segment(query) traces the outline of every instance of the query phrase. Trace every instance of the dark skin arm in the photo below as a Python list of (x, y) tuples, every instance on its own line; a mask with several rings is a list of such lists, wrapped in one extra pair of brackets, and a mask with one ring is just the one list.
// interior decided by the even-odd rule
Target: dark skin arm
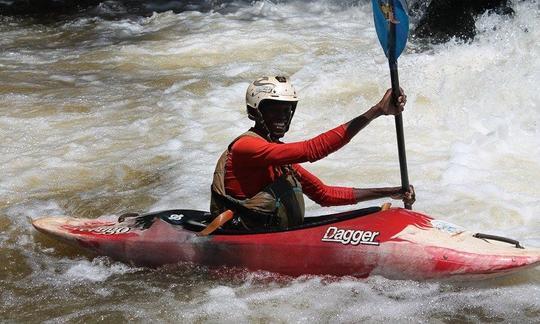
[[(347, 123), (347, 131), (346, 133), (349, 139), (355, 136), (358, 132), (364, 128), (373, 120), (383, 115), (396, 115), (402, 112), (406, 103), (406, 97), (401, 89), (401, 95), (399, 96), (397, 105), (393, 102), (391, 89), (389, 89), (379, 103), (372, 107), (366, 112)], [(353, 188), (356, 201), (358, 202), (388, 197), (402, 200), (407, 204), (413, 205), (415, 198), (415, 193), (414, 188), (412, 184), (406, 192), (400, 187), (368, 188)]]
[(392, 90), (388, 89), (385, 94), (381, 101), (367, 111), (361, 115), (353, 119), (346, 124), (347, 128), (346, 134), (350, 140), (361, 130), (367, 126), (371, 121), (383, 115), (396, 115), (402, 112), (406, 103), (406, 95), (404, 95), (402, 90), (401, 94), (398, 98), (398, 105), (394, 104), (392, 97)]
[(353, 188), (355, 198), (358, 202), (376, 199), (388, 197), (395, 199), (402, 200), (404, 203), (412, 205), (415, 201), (415, 193), (414, 188), (411, 184), (408, 191), (403, 191), (401, 187), (395, 187), (373, 188)]

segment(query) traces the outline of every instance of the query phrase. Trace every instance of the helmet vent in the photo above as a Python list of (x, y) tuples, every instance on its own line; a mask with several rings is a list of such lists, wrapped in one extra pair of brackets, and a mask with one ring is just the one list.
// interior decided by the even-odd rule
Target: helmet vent
[(275, 76), (276, 80), (282, 83), (286, 83), (287, 81), (286, 77), (282, 76), (276, 76), (276, 78)]

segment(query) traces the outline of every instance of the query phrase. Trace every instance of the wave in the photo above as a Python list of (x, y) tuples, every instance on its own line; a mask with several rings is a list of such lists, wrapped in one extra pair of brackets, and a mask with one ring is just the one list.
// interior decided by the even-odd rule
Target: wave
[[(99, 17), (112, 20), (143, 16), (149, 16), (156, 12), (172, 11), (176, 13), (188, 11), (208, 12), (212, 11), (224, 14), (236, 12), (240, 9), (251, 6), (259, 2), (269, 2), (277, 4), (296, 2), (303, 2), (312, 3), (313, 1), (301, 0), (287, 1), (283, 0), (263, 1), (227, 0), (191, 0), (187, 1), (167, 0), (140, 1), (134, 0), (111, 0), (107, 1), (89, 0), (70, 1), (66, 0), (0, 0), (0, 15), (11, 16), (27, 16), (37, 19), (39, 23), (71, 20), (83, 17)], [(443, 43), (455, 38), (467, 41), (473, 40), (476, 34), (475, 21), (477, 16), (486, 12), (509, 16), (513, 15), (512, 3), (508, 0), (410, 0), (409, 5), (413, 27), (412, 36), (416, 39), (430, 43)], [(337, 10), (346, 10), (352, 7), (367, 4), (369, 0), (332, 0), (323, 2)]]

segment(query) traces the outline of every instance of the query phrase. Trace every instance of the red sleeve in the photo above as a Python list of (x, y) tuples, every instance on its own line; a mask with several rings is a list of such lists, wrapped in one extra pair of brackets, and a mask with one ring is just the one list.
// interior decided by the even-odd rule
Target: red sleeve
[(357, 203), (354, 196), (353, 188), (347, 187), (327, 186), (322, 181), (296, 163), (293, 168), (297, 175), (300, 182), (301, 182), (303, 193), (307, 195), (312, 200), (322, 206), (327, 206), (348, 205)]
[(346, 125), (341, 125), (333, 129), (306, 141), (290, 143), (272, 143), (260, 138), (248, 136), (244, 136), (234, 143), (231, 149), (234, 159), (245, 165), (282, 165), (307, 162), (313, 162), (323, 158), (347, 144), (349, 140), (346, 135)]

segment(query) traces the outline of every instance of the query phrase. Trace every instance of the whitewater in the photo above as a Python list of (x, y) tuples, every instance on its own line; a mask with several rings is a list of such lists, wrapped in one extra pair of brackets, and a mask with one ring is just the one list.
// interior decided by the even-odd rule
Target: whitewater
[[(183, 208), (208, 210), (214, 164), (229, 142), (251, 126), (245, 111), (245, 91), (249, 83), (261, 75), (289, 75), (301, 98), (290, 130), (284, 140), (290, 142), (310, 138), (357, 116), (376, 103), (390, 85), (388, 65), (377, 40), (369, 3), (347, 4), (296, 1), (282, 2), (239, 3), (230, 10), (163, 12), (147, 17), (126, 14), (121, 20), (89, 15), (45, 23), (26, 18), (0, 17), (0, 322), (76, 322), (101, 321), (245, 323), (250, 322), (471, 322), (536, 322), (540, 316), (540, 268), (532, 269), (512, 276), (475, 283), (395, 281), (376, 276), (366, 279), (315, 277), (290, 278), (236, 270), (218, 271), (182, 264), (153, 269), (139, 268), (82, 252), (46, 238), (32, 228), (30, 221), (42, 216), (66, 215), (93, 218), (104, 215)], [(404, 122), (410, 182), (416, 187), (417, 199), (414, 209), (472, 230), (515, 238), (526, 246), (540, 247), (540, 96), (536, 87), (540, 82), (540, 8), (536, 1), (514, 2), (515, 17), (484, 14), (476, 19), (477, 37), (471, 42), (454, 41), (432, 46), (413, 39), (399, 60), (400, 82), (408, 97)], [(378, 118), (341, 150), (316, 163), (308, 163), (304, 166), (328, 184), (359, 187), (398, 186), (400, 178), (393, 118)], [(322, 208), (308, 201), (307, 216), (346, 210), (354, 207)], [(123, 10), (107, 1), (97, 11)], [(357, 207), (379, 205), (387, 200), (377, 200)]]

